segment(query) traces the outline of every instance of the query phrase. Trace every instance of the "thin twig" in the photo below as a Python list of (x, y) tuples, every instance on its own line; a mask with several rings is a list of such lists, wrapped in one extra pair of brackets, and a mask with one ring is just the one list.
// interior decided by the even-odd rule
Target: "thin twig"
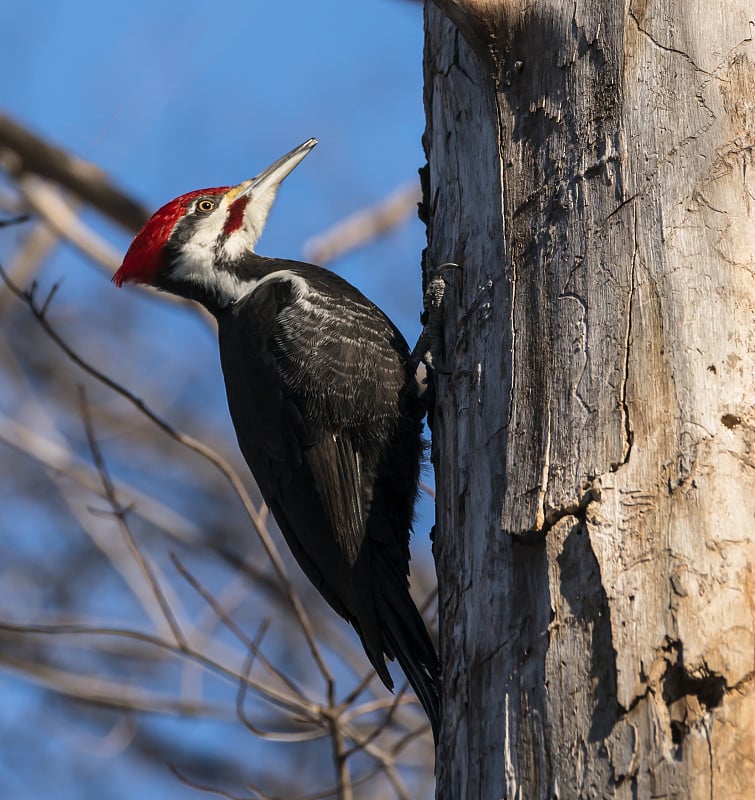
[[(8, 271), (19, 283), (28, 283), (40, 268), (44, 260), (52, 251), (61, 239), (45, 222), (38, 221), (28, 229), (8, 265)], [(10, 293), (4, 293), (0, 298), (0, 312), (10, 298)], [(11, 223), (7, 221), (0, 221), (0, 228)]]
[(311, 731), (296, 733), (289, 733), (265, 731), (255, 725), (246, 713), (245, 706), (249, 680), (254, 661), (259, 656), (261, 642), (268, 625), (267, 621), (263, 621), (254, 640), (250, 641), (248, 653), (241, 673), (244, 679), (239, 682), (236, 699), (236, 711), (237, 717), (247, 729), (259, 738), (271, 741), (300, 742), (322, 738), (325, 732), (317, 729)]
[(7, 219), (0, 220), (0, 228), (3, 228), (22, 224), (30, 220), (30, 214), (23, 214), (18, 216)]
[[(308, 702), (303, 692), (291, 679), (273, 665), (263, 654), (259, 652), (259, 648), (255, 641), (249, 638), (218, 603), (216, 599), (186, 568), (174, 552), (170, 552), (170, 558), (179, 573), (210, 607), (222, 623), (265, 667), (269, 672), (283, 682), (295, 695), (304, 702)], [(264, 622), (265, 631), (268, 625)]]
[[(405, 694), (409, 685), (405, 682), (393, 698), (389, 707), (381, 722), (372, 729), (366, 738), (355, 744), (345, 754), (346, 759), (363, 749), (378, 737), (388, 726), (391, 722), (399, 706), (406, 700)], [(369, 707), (374, 704), (365, 704), (365, 706), (359, 707), (350, 715), (344, 715), (344, 720), (349, 721), (359, 715), (369, 713), (375, 709)]]
[(421, 480), (419, 484), (421, 491), (422, 491), (435, 500), (436, 494), (435, 489), (427, 483)]
[(40, 309), (40, 313), (42, 317), (44, 317), (52, 301), (60, 286), (60, 282), (55, 282), (52, 286), (47, 296)]
[(353, 793), (348, 762), (348, 758), (349, 752), (346, 747), (344, 739), (344, 735), (337, 715), (333, 714), (330, 720), (330, 731), (334, 764), (336, 773), (336, 778), (338, 790), (337, 795), (338, 800), (353, 800)]
[[(141, 642), (186, 658), (205, 667), (211, 672), (229, 680), (235, 685), (245, 678), (242, 674), (200, 652), (189, 646), (185, 649), (181, 649), (174, 643), (161, 637), (132, 629), (107, 626), (96, 626), (78, 623), (30, 624), (18, 624), (0, 620), (0, 632), (28, 636), (32, 635), (51, 636), (86, 636), (123, 638)], [(302, 716), (309, 721), (320, 722), (319, 710), (317, 705), (301, 703), (267, 685), (250, 678), (247, 680), (248, 686), (272, 704), (284, 709), (288, 712)]]
[(391, 751), (392, 755), (397, 756), (400, 752), (403, 749), (413, 740), (427, 733), (428, 725), (421, 725), (410, 731), (402, 737), (392, 746)]
[[(0, 441), (37, 461), (47, 469), (71, 479), (78, 485), (98, 494), (101, 492), (101, 483), (94, 468), (74, 453), (72, 449), (45, 437), (38, 432), (0, 413)], [(201, 531), (195, 524), (158, 501), (120, 480), (116, 488), (119, 495), (128, 497), (124, 505), (134, 508), (138, 515), (162, 530), (181, 543), (201, 544)]]
[(15, 657), (4, 653), (0, 655), (0, 663), (3, 667), (21, 673), (31, 682), (65, 695), (93, 704), (126, 711), (140, 711), (159, 714), (226, 719), (230, 716), (227, 710), (202, 703), (194, 703), (162, 696), (153, 692), (137, 690), (120, 682), (110, 682), (95, 675), (83, 674), (77, 671), (63, 669), (43, 663)]
[(133, 557), (151, 588), (157, 602), (180, 650), (186, 650), (188, 646), (186, 639), (151, 566), (143, 554), (130, 529), (126, 515), (126, 511), (119, 502), (96, 437), (84, 387), (80, 385), (79, 390), (81, 414), (85, 427), (88, 443), (107, 499), (129, 549)]
[[(51, 479), (56, 485), (61, 498), (83, 531), (94, 545), (108, 560), (114, 569), (122, 578), (157, 630), (162, 633), (166, 627), (166, 621), (161, 608), (155, 602), (154, 593), (149, 583), (145, 581), (143, 573), (132, 557), (124, 537), (120, 535), (113, 536), (113, 527), (117, 527), (118, 523), (111, 509), (99, 513), (106, 514), (110, 525), (102, 525), (98, 520), (92, 519), (92, 510), (85, 506), (80, 491), (70, 491), (57, 476), (52, 475)], [(102, 491), (101, 485), (97, 488)]]

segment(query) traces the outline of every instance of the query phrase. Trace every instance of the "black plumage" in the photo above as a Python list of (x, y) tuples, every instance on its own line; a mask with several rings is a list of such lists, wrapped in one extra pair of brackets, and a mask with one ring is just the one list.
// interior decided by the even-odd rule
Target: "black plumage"
[(281, 182), (317, 144), (311, 138), (254, 177), (234, 187), (205, 188), (179, 196), (158, 210), (134, 239), (114, 280), (116, 284), (143, 283), (199, 302), (214, 314), (219, 324), (220, 353), (230, 411), (241, 450), (297, 562), (330, 605), (356, 628), (369, 659), (385, 684), (393, 688), (385, 658), (397, 658), (427, 713), (437, 742), (439, 722), (439, 663), (432, 642), (408, 591), (409, 540), (422, 454), (421, 423), (423, 414), (405, 340), (389, 319), (354, 287), (330, 271), (313, 265), (260, 257), (253, 252)]
[(424, 623), (408, 592), (409, 538), (422, 454), (421, 424), (422, 412), (414, 377), (407, 374), (408, 346), (389, 319), (349, 283), (321, 267), (248, 255), (236, 269), (258, 284), (244, 297), (218, 312), (220, 352), (231, 416), (243, 454), (297, 562), (330, 605), (356, 628), (369, 658), (385, 685), (393, 687), (384, 657), (397, 658), (427, 713), (436, 736), (438, 726), (438, 660)]

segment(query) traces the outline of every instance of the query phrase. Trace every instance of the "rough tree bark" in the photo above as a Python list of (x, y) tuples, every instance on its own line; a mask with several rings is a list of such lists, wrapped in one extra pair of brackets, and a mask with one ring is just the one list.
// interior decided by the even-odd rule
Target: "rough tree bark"
[(439, 576), (445, 724), (438, 754), (439, 798), (755, 798), (755, 215), (755, 10), (748, 0), (438, 0), (426, 4), (425, 78), (427, 123), (424, 210), (429, 228), (425, 267), (455, 260), (463, 269), (445, 273), (450, 283), (433, 431), (438, 500), (435, 551)]

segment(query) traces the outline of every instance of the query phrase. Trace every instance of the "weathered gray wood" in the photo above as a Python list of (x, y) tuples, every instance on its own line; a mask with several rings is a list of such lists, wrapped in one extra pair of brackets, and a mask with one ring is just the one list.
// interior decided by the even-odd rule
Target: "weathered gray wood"
[(455, 260), (463, 269), (452, 274), (433, 435), (437, 488), (436, 556), (439, 576), (445, 724), (438, 759), (438, 794), (443, 798), (755, 797), (755, 163), (755, 13), (750, 0), (603, 0), (441, 0), (427, 4), (425, 54), (428, 248), (426, 266)]

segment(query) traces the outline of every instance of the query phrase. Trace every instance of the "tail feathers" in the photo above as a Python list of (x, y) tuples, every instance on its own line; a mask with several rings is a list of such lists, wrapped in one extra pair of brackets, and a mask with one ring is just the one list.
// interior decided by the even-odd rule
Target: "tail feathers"
[(406, 595), (392, 598), (381, 597), (379, 608), (386, 647), (389, 656), (395, 656), (426, 713), (431, 725), (434, 741), (437, 746), (440, 721), (440, 668), (438, 658), (422, 618), (411, 599), (406, 589)]

